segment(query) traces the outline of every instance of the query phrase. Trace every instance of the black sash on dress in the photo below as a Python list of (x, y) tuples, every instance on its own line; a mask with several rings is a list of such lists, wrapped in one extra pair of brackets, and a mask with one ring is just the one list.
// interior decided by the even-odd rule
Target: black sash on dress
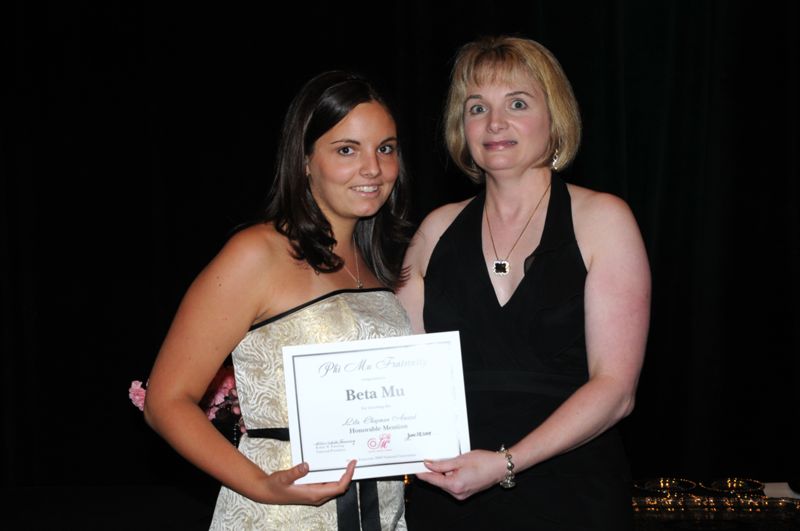
[[(336, 498), (337, 510), (337, 522), (339, 531), (350, 531), (354, 530), (371, 531), (381, 531), (377, 482), (373, 479), (355, 481), (344, 494)], [(290, 440), (288, 428), (261, 428), (247, 430), (248, 437), (255, 438), (265, 438), (286, 441)]]

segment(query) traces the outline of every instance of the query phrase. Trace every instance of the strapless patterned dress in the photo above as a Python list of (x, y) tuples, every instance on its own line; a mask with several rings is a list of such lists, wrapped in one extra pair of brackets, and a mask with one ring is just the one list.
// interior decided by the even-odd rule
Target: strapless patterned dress
[[(232, 353), (241, 412), (247, 429), (286, 428), (288, 424), (282, 357), (282, 346), (356, 340), (405, 335), (412, 333), (408, 316), (393, 293), (387, 289), (342, 290), (332, 292), (253, 326)], [(210, 528), (214, 530), (334, 530), (341, 528), (335, 499), (318, 507), (299, 505), (273, 505), (257, 503), (223, 486), (218, 497)], [(377, 528), (378, 521), (381, 530), (405, 530), (404, 505), (404, 486), (402, 481), (377, 481), (378, 515), (370, 526), (360, 518), (359, 529)], [(291, 468), (290, 442), (273, 439), (243, 436), (239, 443), (239, 451), (267, 472)], [(349, 489), (361, 489), (359, 482), (354, 482)]]

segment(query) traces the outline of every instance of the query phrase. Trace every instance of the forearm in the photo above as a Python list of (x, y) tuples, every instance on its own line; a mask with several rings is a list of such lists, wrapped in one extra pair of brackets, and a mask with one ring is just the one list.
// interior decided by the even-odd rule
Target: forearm
[(229, 442), (209, 420), (201, 408), (188, 399), (154, 400), (148, 395), (145, 410), (145, 418), (149, 425), (171, 445), (181, 456), (231, 489), (249, 498), (262, 503), (269, 503), (265, 479), (268, 474), (239, 452), (237, 448)]
[(606, 431), (631, 412), (633, 407), (634, 391), (623, 386), (612, 378), (606, 377), (598, 377), (591, 380), (577, 390), (541, 424), (509, 449), (513, 456), (515, 471), (520, 472), (546, 460), (583, 445)]

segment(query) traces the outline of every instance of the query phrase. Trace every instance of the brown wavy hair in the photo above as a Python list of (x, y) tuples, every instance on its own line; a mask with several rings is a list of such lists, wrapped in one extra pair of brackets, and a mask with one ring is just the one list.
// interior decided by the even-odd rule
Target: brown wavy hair
[[(305, 160), (312, 153), (315, 141), (336, 125), (360, 103), (377, 102), (393, 115), (386, 101), (366, 79), (359, 74), (342, 71), (329, 71), (318, 75), (306, 82), (291, 102), (284, 119), (276, 160), (275, 175), (264, 215), (265, 220), (273, 223), (277, 230), (290, 240), (295, 258), (305, 261), (318, 272), (332, 272), (340, 270), (344, 261), (332, 251), (336, 242), (329, 222), (313, 197), (305, 170)], [(401, 279), (403, 253), (409, 240), (408, 203), (408, 178), (401, 152), (398, 148), (399, 174), (389, 198), (376, 215), (358, 220), (355, 230), (356, 244), (365, 261), (382, 284), (394, 288)]]

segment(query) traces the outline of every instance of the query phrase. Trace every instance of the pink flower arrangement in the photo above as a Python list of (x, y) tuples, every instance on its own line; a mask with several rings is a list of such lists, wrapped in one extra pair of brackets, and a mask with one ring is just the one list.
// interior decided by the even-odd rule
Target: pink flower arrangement
[(142, 386), (142, 382), (138, 380), (131, 381), (131, 386), (129, 389), (129, 397), (133, 404), (138, 407), (140, 411), (143, 411), (146, 392), (146, 389)]
[(238, 398), (233, 367), (223, 365), (218, 371), (208, 388), (204, 397), (201, 401), (201, 404), (206, 404), (205, 409), (208, 416), (209, 420), (215, 419), (220, 409), (224, 409), (236, 416), (241, 414), (238, 402)]
[[(207, 390), (199, 404), (204, 410), (210, 420), (233, 420), (242, 434), (246, 431), (242, 422), (233, 367), (229, 365), (222, 365), (212, 380)], [(139, 410), (143, 412), (147, 384), (139, 380), (133, 380), (129, 389), (129, 397), (131, 401)]]

